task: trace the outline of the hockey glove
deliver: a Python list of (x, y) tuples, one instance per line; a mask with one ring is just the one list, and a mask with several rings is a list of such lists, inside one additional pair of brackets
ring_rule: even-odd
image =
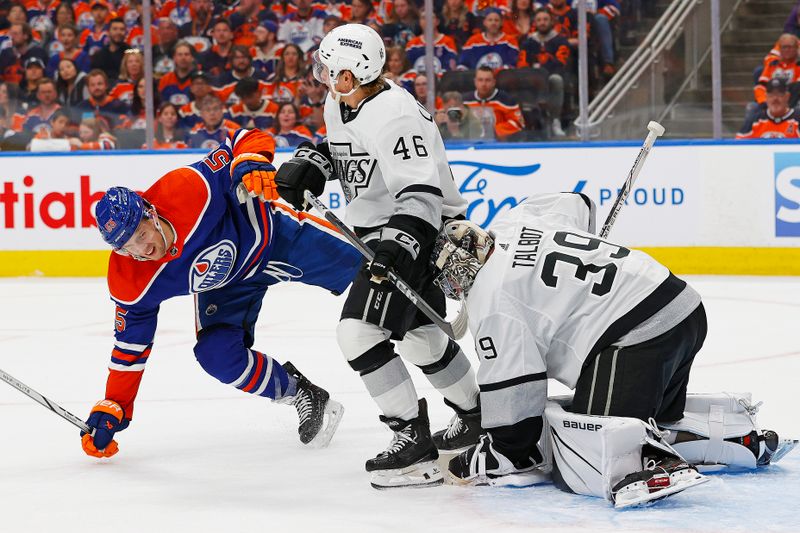
[(316, 147), (310, 143), (304, 142), (295, 151), (292, 158), (281, 165), (277, 172), (275, 179), (278, 194), (296, 209), (301, 211), (309, 208), (304, 196), (306, 189), (316, 196), (321, 195), (324, 190), (325, 182), (334, 178), (332, 159), (327, 143), (323, 143)]
[(369, 268), (373, 282), (380, 283), (386, 278), (391, 268), (404, 281), (409, 282), (413, 265), (420, 253), (421, 249), (435, 239), (437, 231), (422, 219), (409, 215), (402, 215), (398, 214), (391, 217), (388, 223), (381, 231), (381, 239), (375, 251), (374, 257)]
[(263, 202), (279, 199), (275, 182), (275, 168), (263, 154), (245, 153), (235, 157), (231, 165), (231, 172), (232, 182), (236, 189), (236, 193), (240, 203), (244, 203), (251, 197), (259, 197)]
[(95, 429), (93, 436), (81, 431), (83, 449), (87, 455), (98, 457), (110, 457), (118, 453), (118, 446), (113, 437), (116, 432), (121, 431), (128, 427), (130, 420), (124, 418), (123, 409), (114, 401), (105, 399), (98, 402), (93, 408), (86, 424)]

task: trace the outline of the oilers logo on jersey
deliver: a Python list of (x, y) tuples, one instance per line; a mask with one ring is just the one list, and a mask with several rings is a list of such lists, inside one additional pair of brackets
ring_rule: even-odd
[(230, 273), (236, 257), (236, 248), (230, 240), (224, 240), (200, 252), (194, 261), (190, 273), (190, 282), (191, 292), (196, 293), (212, 289), (221, 286), (225, 281)]
[(346, 200), (349, 203), (358, 196), (360, 190), (368, 187), (377, 162), (368, 152), (354, 152), (352, 143), (330, 143), (330, 149), (333, 156), (336, 173), (339, 177)]
[(490, 52), (480, 57), (477, 63), (477, 67), (487, 66), (495, 70), (503, 68), (504, 64), (503, 59), (500, 54), (494, 52)]

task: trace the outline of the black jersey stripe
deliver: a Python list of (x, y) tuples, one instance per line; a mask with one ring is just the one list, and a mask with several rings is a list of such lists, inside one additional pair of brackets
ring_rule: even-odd
[(401, 195), (414, 192), (419, 192), (428, 193), (439, 197), (443, 197), (441, 189), (437, 187), (429, 185), (419, 184), (414, 184), (406, 187), (396, 194), (395, 199), (399, 198)]
[(547, 379), (546, 372), (541, 372), (539, 373), (524, 375), (507, 380), (493, 383), (479, 385), (480, 392), (488, 392), (500, 390), (529, 382), (539, 381)]

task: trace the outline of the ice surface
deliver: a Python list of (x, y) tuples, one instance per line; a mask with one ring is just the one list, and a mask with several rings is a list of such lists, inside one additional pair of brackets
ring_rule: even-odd
[[(268, 291), (257, 333), (256, 347), (281, 361), (289, 360), (346, 406), (345, 417), (329, 449), (305, 450), (297, 439), (295, 410), (236, 391), (206, 375), (193, 358), (193, 302), (188, 296), (163, 304), (156, 343), (146, 369), (132, 426), (118, 436), (121, 452), (109, 461), (90, 458), (81, 452), (77, 429), (8, 386), (0, 382), (0, 532), (123, 532), (428, 531), (662, 531), (667, 532), (800, 531), (800, 454), (796, 450), (779, 464), (754, 473), (716, 475), (706, 484), (646, 508), (614, 511), (606, 501), (563, 493), (550, 486), (524, 490), (451, 487), (380, 492), (371, 488), (362, 463), (387, 445), (391, 435), (377, 420), (378, 411), (336, 347), (334, 330), (342, 300), (303, 285), (284, 285)], [(709, 337), (693, 368), (690, 391), (752, 391), (755, 399), (765, 401), (758, 420), (784, 436), (800, 436), (797, 383), (800, 370), (800, 278), (688, 278), (703, 296), (709, 317)], [(0, 281), (0, 367), (83, 418), (96, 400), (102, 398), (112, 339), (113, 306), (107, 298), (104, 280), (21, 279)], [(439, 396), (416, 370), (412, 370), (419, 392), (429, 399), (433, 427), (442, 427), (450, 417)], [(474, 361), (474, 351), (464, 343)]]

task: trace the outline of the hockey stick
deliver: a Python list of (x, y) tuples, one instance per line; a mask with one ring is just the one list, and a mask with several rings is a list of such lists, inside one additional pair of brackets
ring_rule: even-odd
[(664, 127), (655, 121), (649, 121), (647, 128), (649, 132), (639, 152), (622, 188), (619, 193), (599, 234), (599, 238), (606, 238), (631, 190), (634, 182), (638, 176), (649, 153), (658, 137), (662, 135), (665, 131)]
[[(452, 339), (457, 340), (464, 336), (467, 330), (468, 322), (466, 313), (460, 311), (454, 322), (448, 322), (442, 317), (417, 293), (392, 270), (390, 269), (387, 274), (387, 279), (405, 296), (436, 325)], [(305, 191), (305, 199), (312, 205), (332, 224), (337, 228), (354, 247), (358, 249), (363, 256), (370, 261), (375, 257), (373, 251), (329, 209), (314, 195), (309, 191)]]
[(21, 382), (1, 369), (0, 370), (0, 378), (13, 387), (74, 425), (86, 433), (93, 435), (95, 430), (90, 427), (82, 420), (75, 415), (71, 413)]

